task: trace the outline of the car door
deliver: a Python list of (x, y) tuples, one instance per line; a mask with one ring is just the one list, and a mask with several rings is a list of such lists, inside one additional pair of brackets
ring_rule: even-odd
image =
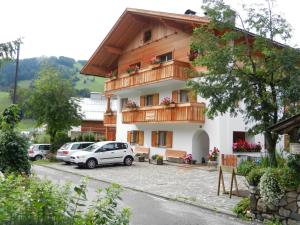
[(114, 163), (122, 163), (123, 161), (123, 159), (126, 154), (126, 150), (127, 148), (124, 143), (115, 143), (116, 146), (115, 147), (114, 159), (113, 158)]
[(39, 151), (40, 151), (42, 155), (46, 155), (50, 150), (50, 146), (48, 145), (40, 145), (39, 147)]
[(115, 153), (116, 147), (115, 143), (108, 143), (103, 146), (98, 150), (96, 151), (97, 155), (98, 163), (103, 164), (107, 164), (114, 163)]

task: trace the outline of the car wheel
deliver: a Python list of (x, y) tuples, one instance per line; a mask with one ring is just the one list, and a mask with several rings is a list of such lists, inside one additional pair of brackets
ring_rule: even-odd
[(133, 158), (129, 156), (127, 156), (124, 160), (124, 164), (127, 166), (131, 166), (133, 162)]
[(34, 160), (41, 160), (43, 157), (40, 155), (38, 155), (34, 157)]
[(89, 159), (88, 161), (87, 159), (86, 166), (88, 169), (94, 169), (96, 167), (97, 163), (95, 159)]

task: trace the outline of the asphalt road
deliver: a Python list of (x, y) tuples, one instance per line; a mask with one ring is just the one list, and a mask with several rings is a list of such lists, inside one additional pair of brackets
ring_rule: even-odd
[[(136, 191), (125, 189), (122, 193), (122, 200), (120, 203), (120, 207), (129, 207), (131, 211), (132, 215), (130, 220), (132, 225), (204, 225), (208, 224), (217, 225), (233, 225), (250, 224), (235, 218), (214, 212), (178, 202), (156, 197), (151, 195)], [(83, 177), (78, 175), (53, 169), (35, 165), (33, 169), (37, 176), (50, 180), (56, 183), (63, 184), (69, 181), (76, 185), (80, 183), (80, 181)], [(89, 180), (87, 196), (89, 200), (95, 199), (97, 189), (107, 187), (109, 184), (102, 182), (93, 180)]]

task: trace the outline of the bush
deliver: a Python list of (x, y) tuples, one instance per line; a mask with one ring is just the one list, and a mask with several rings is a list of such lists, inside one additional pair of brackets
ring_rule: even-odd
[(92, 133), (87, 133), (83, 135), (83, 141), (95, 142), (95, 135)]
[(247, 180), (250, 185), (257, 186), (259, 184), (260, 180), (264, 173), (265, 173), (266, 169), (262, 168), (253, 168), (248, 174), (246, 178)]
[(157, 155), (156, 160), (160, 161), (164, 159), (163, 158), (161, 155)]
[(157, 154), (153, 155), (152, 155), (151, 159), (152, 157), (152, 160), (156, 160), (158, 156)]
[(237, 168), (237, 172), (238, 174), (243, 176), (247, 176), (248, 174), (256, 165), (253, 161), (247, 160), (242, 161), (240, 164), (239, 164)]
[(51, 148), (52, 152), (55, 152), (56, 151), (64, 144), (71, 141), (71, 139), (68, 135), (67, 132), (61, 131), (59, 131), (55, 136), (53, 143), (51, 143)]
[(282, 186), (279, 173), (278, 170), (274, 169), (268, 168), (261, 178), (260, 181), (259, 188), (260, 186), (260, 193), (262, 198), (266, 204), (278, 205), (279, 201), (280, 201), (284, 194), (284, 189)]
[(289, 168), (290, 167), (285, 166), (284, 168), (280, 169), (281, 186), (285, 189), (296, 189), (300, 184), (300, 177), (299, 172), (298, 172), (294, 170)]
[[(112, 225), (125, 225), (129, 224), (130, 210), (125, 208), (121, 210), (117, 209), (120, 197), (121, 187), (117, 185), (113, 185), (107, 189), (98, 191), (98, 196), (94, 203), (87, 208), (85, 204), (87, 200), (86, 196), (87, 182), (85, 181), (71, 191), (70, 185), (60, 186), (49, 181), (41, 180), (35, 177), (26, 178), (21, 176), (16, 176), (12, 173), (0, 183), (0, 220), (2, 225), (61, 225)], [(88, 209), (83, 212), (84, 207)]]
[(250, 200), (247, 196), (247, 198), (244, 198), (239, 202), (237, 204), (234, 208), (234, 213), (236, 213), (238, 217), (245, 218), (246, 216), (247, 210), (249, 210), (250, 206)]
[(12, 130), (8, 130), (0, 132), (0, 171), (5, 172), (16, 172), (29, 174), (30, 172), (30, 164), (27, 153), (27, 150), (29, 146), (27, 139), (20, 134)]
[(287, 159), (287, 164), (288, 168), (289, 168), (299, 174), (300, 174), (300, 155), (294, 155), (290, 154)]

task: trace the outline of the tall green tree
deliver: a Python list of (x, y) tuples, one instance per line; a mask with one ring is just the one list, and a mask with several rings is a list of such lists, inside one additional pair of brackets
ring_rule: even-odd
[[(243, 6), (244, 13), (235, 12), (221, 0), (206, 0), (203, 8), (210, 20), (207, 26), (202, 26), (194, 30), (190, 48), (198, 53), (198, 57), (194, 60), (194, 64), (207, 67), (207, 72), (198, 74), (199, 77), (189, 81), (187, 85), (192, 88), (203, 97), (209, 100), (209, 104), (207, 113), (210, 118), (229, 112), (234, 115), (241, 112), (247, 124), (251, 127), (249, 131), (255, 134), (260, 133), (264, 134), (270, 159), (271, 165), (276, 166), (275, 151), (278, 135), (269, 131), (270, 126), (287, 117), (300, 111), (299, 105), (300, 97), (300, 73), (299, 69), (300, 53), (297, 49), (281, 44), (275, 41), (287, 42), (291, 37), (291, 28), (287, 21), (274, 11), (272, 1), (266, 1), (266, 5)], [(241, 29), (235, 28), (235, 18), (241, 25)], [(247, 15), (244, 20), (241, 15)]]
[(32, 93), (29, 98), (28, 103), (28, 110), (30, 115), (37, 121), (37, 125), (47, 124), (47, 132), (50, 136), (50, 142), (53, 143), (58, 132), (61, 131), (69, 130), (71, 126), (75, 125), (79, 125), (81, 120), (81, 115), (78, 110), (79, 108), (76, 98), (72, 98), (75, 96), (75, 92), (70, 81), (62, 79), (62, 77), (57, 70), (51, 67), (46, 66), (41, 69), (39, 77), (35, 82), (35, 84)]

